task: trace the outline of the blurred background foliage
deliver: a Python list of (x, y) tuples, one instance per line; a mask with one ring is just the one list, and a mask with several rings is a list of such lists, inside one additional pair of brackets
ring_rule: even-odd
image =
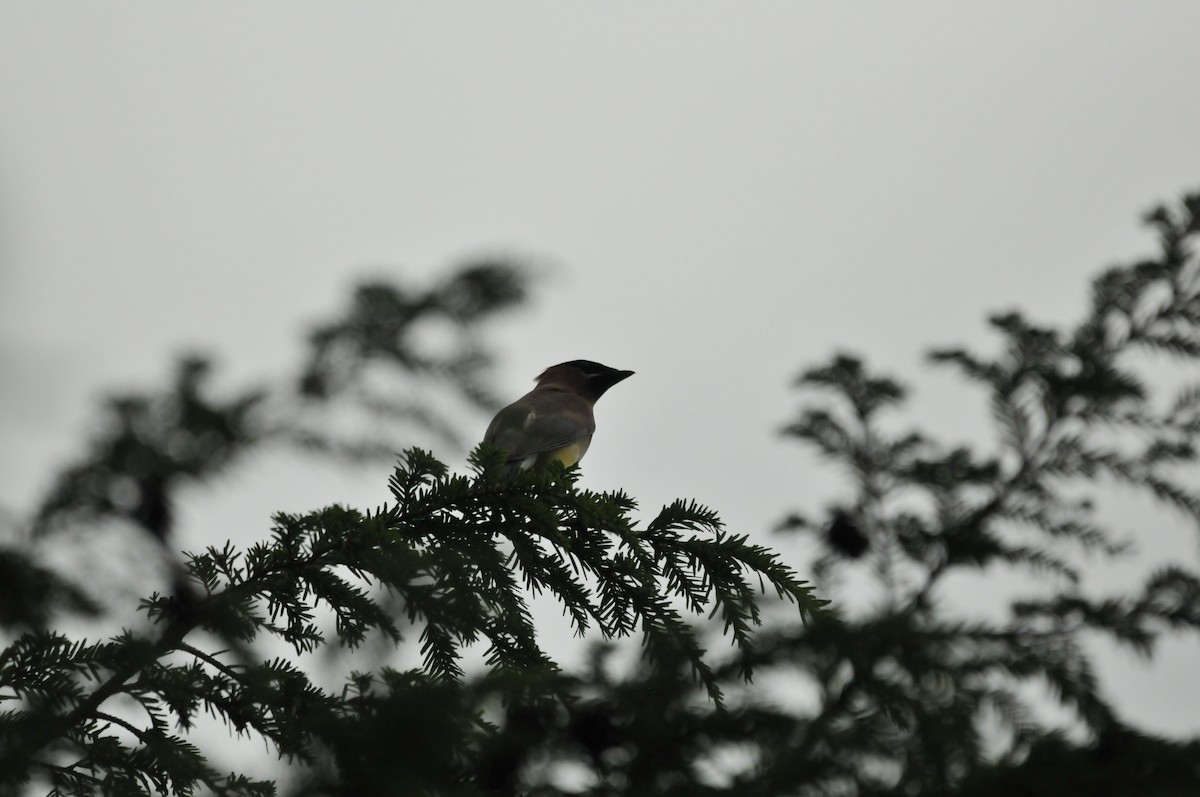
[[(458, 681), (404, 680), (385, 667), (392, 654), (362, 659), (390, 687), (356, 718), (356, 730), (312, 728), (310, 748), (300, 743), (276, 784), (284, 794), (975, 795), (1200, 794), (1200, 740), (1165, 737), (1125, 722), (1097, 682), (1092, 641), (1101, 636), (1151, 659), (1161, 638), (1200, 630), (1200, 577), (1178, 563), (1149, 572), (1136, 590), (1098, 594), (1088, 575), (1098, 562), (1130, 555), (1138, 540), (1118, 533), (1097, 510), (1097, 495), (1118, 487), (1150, 496), (1200, 526), (1200, 496), (1194, 486), (1200, 418), (1200, 384), (1163, 384), (1145, 372), (1166, 357), (1180, 374), (1194, 375), (1200, 354), (1200, 193), (1147, 214), (1158, 251), (1137, 263), (1107, 269), (1093, 281), (1087, 313), (1072, 327), (1045, 326), (1013, 310), (988, 319), (999, 343), (987, 354), (948, 345), (928, 355), (976, 386), (991, 412), (995, 438), (970, 446), (942, 442), (934, 430), (906, 429), (898, 419), (908, 388), (852, 354), (840, 353), (798, 376), (799, 407), (782, 434), (815, 450), (848, 477), (838, 496), (800, 495), (801, 508), (781, 507), (780, 535), (806, 535), (819, 551), (800, 573), (812, 573), (829, 605), (806, 623), (766, 607), (768, 624), (742, 647), (717, 656), (711, 675), (726, 697), (713, 703), (686, 655), (663, 650), (629, 667), (610, 643), (594, 647), (589, 667), (579, 672), (479, 673)], [(497, 314), (519, 310), (530, 289), (525, 271), (511, 263), (469, 264), (427, 288), (377, 282), (357, 286), (342, 315), (313, 327), (301, 371), (288, 381), (213, 396), (207, 357), (183, 357), (162, 392), (110, 397), (79, 458), (62, 469), (21, 539), (0, 547), (0, 626), (10, 650), (62, 627), (76, 628), (106, 611), (84, 573), (55, 570), (38, 553), (44, 540), (116, 523), (135, 528), (168, 559), (171, 611), (185, 614), (198, 595), (172, 545), (174, 506), (181, 489), (229, 471), (258, 446), (291, 446), (314, 457), (392, 458), (415, 428), (457, 438), (450, 400), (493, 410), (486, 326)], [(1000, 617), (983, 621), (945, 596), (947, 577), (983, 580), (1001, 566), (1021, 575), (1022, 588)], [(1056, 702), (1065, 720), (1051, 718), (1039, 701)], [(455, 743), (472, 738), (469, 762)]]

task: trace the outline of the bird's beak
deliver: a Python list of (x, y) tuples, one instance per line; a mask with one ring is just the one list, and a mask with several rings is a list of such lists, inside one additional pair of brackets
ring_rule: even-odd
[(593, 383), (602, 393), (635, 373), (633, 371), (625, 370), (612, 370), (601, 374), (595, 375), (592, 380)]

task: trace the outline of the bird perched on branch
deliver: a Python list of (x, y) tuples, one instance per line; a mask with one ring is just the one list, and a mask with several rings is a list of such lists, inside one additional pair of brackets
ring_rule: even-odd
[(574, 360), (549, 367), (538, 376), (533, 390), (498, 412), (485, 433), (483, 441), (507, 452), (505, 475), (557, 461), (568, 467), (577, 463), (588, 449), (595, 429), (593, 405), (608, 389), (632, 375), (633, 371), (614, 369), (589, 360)]

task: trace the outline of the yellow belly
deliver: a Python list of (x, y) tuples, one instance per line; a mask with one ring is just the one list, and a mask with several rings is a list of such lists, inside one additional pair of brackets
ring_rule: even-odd
[(556, 460), (561, 463), (565, 467), (569, 467), (579, 462), (588, 448), (590, 442), (590, 438), (586, 438), (570, 445), (547, 453), (543, 455), (546, 462)]

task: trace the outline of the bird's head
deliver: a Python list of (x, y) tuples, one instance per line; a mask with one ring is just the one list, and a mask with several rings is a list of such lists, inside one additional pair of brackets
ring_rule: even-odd
[(538, 376), (536, 381), (539, 387), (558, 387), (570, 390), (594, 402), (605, 393), (608, 389), (632, 375), (634, 371), (614, 369), (596, 362), (587, 360), (574, 360), (549, 367)]

